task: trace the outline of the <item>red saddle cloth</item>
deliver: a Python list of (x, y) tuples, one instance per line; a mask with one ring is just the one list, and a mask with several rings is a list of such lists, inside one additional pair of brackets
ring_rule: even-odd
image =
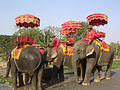
[(73, 55), (73, 47), (71, 46), (66, 45), (65, 43), (61, 43), (61, 45), (60, 45), (63, 50), (64, 55), (68, 55), (69, 56)]
[(105, 51), (110, 51), (108, 44), (107, 44), (103, 41), (96, 39), (98, 40), (94, 40), (95, 43), (100, 46), (101, 52), (102, 50)]
[(102, 47), (106, 52), (106, 50), (109, 51), (109, 47), (105, 42), (101, 41), (102, 43)]
[(73, 47), (71, 46), (66, 46), (67, 50), (66, 49), (66, 54), (70, 56), (73, 55)]
[(31, 46), (27, 44), (27, 45), (22, 46), (24, 47), (18, 48), (16, 47), (12, 50), (11, 55), (13, 59), (17, 59), (18, 60), (20, 56), (20, 52), (21, 53), (23, 49), (28, 48), (26, 47)]

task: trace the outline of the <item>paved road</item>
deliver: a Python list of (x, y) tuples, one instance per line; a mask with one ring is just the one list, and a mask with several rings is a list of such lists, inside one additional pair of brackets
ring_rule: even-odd
[[(93, 81), (93, 77), (90, 78), (91, 84), (90, 86), (83, 86), (80, 84), (75, 83), (74, 78), (72, 73), (71, 76), (71, 77), (65, 81), (65, 82), (54, 85), (44, 89), (47, 90), (120, 90), (120, 69), (114, 69), (116, 70), (112, 70), (111, 76), (112, 74), (111, 80), (108, 80), (104, 79), (99, 83), (94, 83)], [(4, 85), (0, 84), (0, 90), (10, 90), (12, 89), (8, 86), (3, 84)], [(22, 88), (18, 88), (17, 90), (30, 90), (26, 87), (20, 87)]]
[(112, 77), (111, 80), (108, 80), (104, 79), (100, 81), (102, 82), (98, 83), (94, 83), (93, 81), (93, 77), (90, 78), (91, 84), (90, 86), (83, 86), (80, 84), (75, 83), (75, 81), (70, 82), (68, 81), (70, 83), (66, 83), (63, 85), (58, 87), (56, 86), (57, 87), (52, 86), (55, 88), (51, 88), (51, 87), (46, 90), (120, 90), (120, 69), (116, 69), (111, 71), (113, 72), (111, 73)]

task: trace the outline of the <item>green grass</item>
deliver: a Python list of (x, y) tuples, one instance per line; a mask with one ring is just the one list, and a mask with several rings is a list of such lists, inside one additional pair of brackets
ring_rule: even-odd
[(74, 69), (65, 67), (64, 69), (64, 73), (72, 73), (74, 71), (72, 70)]
[(5, 82), (4, 77), (0, 75), (0, 84)]
[[(112, 69), (115, 69), (120, 68), (120, 60), (114, 60), (112, 65)], [(71, 68), (66, 68), (65, 66), (64, 71), (64, 73), (72, 73), (73, 71), (73, 69)], [(103, 66), (102, 69), (105, 70), (107, 69), (107, 66)]]
[(113, 62), (112, 69), (120, 68), (120, 60), (114, 60)]
[[(6, 80), (5, 79), (1, 74), (0, 76), (0, 84), (5, 83)], [(8, 78), (7, 82), (9, 85), (13, 85), (11, 84), (13, 83), (12, 78)]]
[(11, 85), (12, 85), (13, 81), (12, 82), (12, 78), (9, 78), (8, 80), (8, 84)]
[[(120, 68), (120, 60), (114, 60), (112, 65), (112, 69), (115, 69)], [(102, 67), (103, 70), (106, 70), (107, 68), (107, 66)]]

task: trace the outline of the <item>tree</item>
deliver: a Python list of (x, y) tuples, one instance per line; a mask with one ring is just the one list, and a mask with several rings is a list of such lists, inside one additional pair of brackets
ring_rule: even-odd
[(76, 32), (75, 37), (74, 35), (75, 41), (76, 41), (83, 38), (84, 36), (85, 38), (85, 34), (86, 36), (88, 25), (89, 27), (88, 23), (84, 22), (81, 22), (82, 28), (81, 29), (77, 29)]
[(111, 41), (110, 46), (114, 49), (115, 55), (116, 60), (118, 58), (120, 58), (120, 45), (117, 41), (117, 43), (112, 42)]
[(34, 38), (36, 44), (40, 44), (42, 47), (44, 44), (44, 35), (42, 31), (43, 30), (41, 30), (38, 28), (27, 28), (29, 29), (21, 28), (23, 29), (19, 29), (16, 33), (15, 31), (14, 36), (16, 36), (16, 38), (19, 36), (23, 36), (28, 35), (28, 37), (30, 37)]
[(52, 33), (53, 34), (58, 37), (59, 40), (60, 36), (59, 32), (60, 28), (52, 26), (49, 26), (47, 27), (42, 30), (44, 34), (45, 38), (45, 45), (47, 45), (48, 46), (52, 41), (50, 37)]
[(11, 36), (9, 35), (0, 35), (0, 41), (1, 53), (3, 53), (7, 51), (7, 50), (12, 48), (13, 45), (12, 42), (14, 38), (11, 34)]

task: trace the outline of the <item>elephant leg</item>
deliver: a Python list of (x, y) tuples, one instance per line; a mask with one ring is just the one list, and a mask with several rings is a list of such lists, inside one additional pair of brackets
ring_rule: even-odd
[(106, 75), (106, 79), (109, 80), (111, 79), (111, 71), (112, 65), (107, 65), (107, 70)]
[(94, 82), (100, 82), (100, 78), (99, 78), (97, 69), (96, 66), (93, 70), (94, 78)]
[(60, 82), (64, 81), (64, 69), (62, 64), (61, 66), (58, 73), (59, 73), (59, 80)]
[(106, 73), (106, 79), (109, 80), (111, 79), (111, 70), (113, 62), (114, 54), (112, 54), (110, 60), (109, 64), (107, 66), (107, 73), (106, 71), (107, 75)]
[(79, 81), (82, 81), (84, 77), (84, 73), (85, 75), (84, 70), (82, 63), (80, 63), (79, 67), (80, 67), (79, 71), (80, 69), (80, 74)]
[(50, 83), (52, 84), (56, 83), (56, 82), (58, 78), (58, 74), (59, 68), (58, 67), (54, 65), (53, 68), (51, 76), (51, 80)]
[(100, 80), (104, 79), (105, 77), (103, 70), (102, 72), (102, 67), (101, 66), (97, 68), (100, 74)]
[(5, 78), (8, 78), (10, 71), (11, 66), (10, 62), (7, 62), (7, 68)]
[[(76, 84), (77, 82), (79, 85), (80, 82), (78, 76), (78, 75), (77, 62), (74, 60), (72, 60), (72, 67), (74, 72)], [(74, 58), (73, 57), (73, 59), (74, 59)]]
[(38, 80), (37, 87), (38, 90), (42, 90), (42, 75), (43, 69), (40, 69), (38, 72), (38, 78), (37, 76)]
[(95, 61), (93, 60), (91, 60), (87, 62), (86, 68), (85, 77), (83, 82), (82, 85), (86, 85), (84, 86), (89, 85), (90, 85), (90, 79), (89, 81), (90, 77), (90, 76), (94, 66), (95, 66), (95, 62), (94, 64)]
[(37, 81), (38, 71), (34, 72), (34, 73), (32, 77), (31, 85), (31, 89), (29, 90), (33, 89), (31, 90), (37, 90)]
[(23, 86), (24, 85), (23, 80), (23, 76), (21, 72), (18, 72), (19, 82), (19, 86)]
[(29, 75), (30, 74), (25, 74), (25, 84), (28, 84), (29, 82), (29, 78), (30, 80)]
[(11, 67), (11, 73), (13, 82), (12, 87), (13, 89), (17, 88), (17, 69), (14, 63), (15, 62), (12, 62)]

